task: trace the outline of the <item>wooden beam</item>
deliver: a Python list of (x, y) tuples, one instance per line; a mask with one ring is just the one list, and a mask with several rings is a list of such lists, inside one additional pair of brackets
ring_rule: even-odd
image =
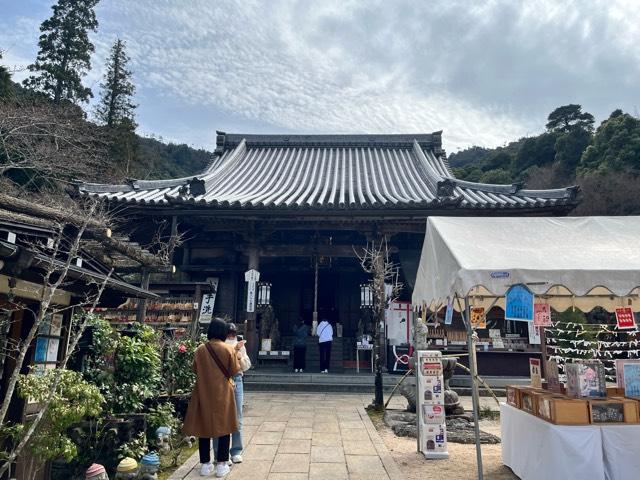
[[(260, 245), (260, 257), (309, 257), (315, 255), (330, 257), (356, 257), (354, 249), (362, 246), (357, 245), (318, 245), (309, 244), (305, 245)], [(242, 245), (235, 248), (240, 251), (246, 254), (248, 251), (248, 247)], [(390, 253), (398, 253), (398, 248), (393, 246), (389, 246)]]

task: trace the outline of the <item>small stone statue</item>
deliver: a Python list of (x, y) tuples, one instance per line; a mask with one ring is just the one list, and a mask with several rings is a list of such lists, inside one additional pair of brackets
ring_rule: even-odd
[(159, 426), (156, 431), (157, 444), (159, 449), (165, 451), (169, 451), (171, 448), (170, 444), (170, 440), (172, 432), (171, 428), (166, 426)]
[(157, 473), (159, 469), (160, 465), (160, 460), (158, 454), (155, 452), (150, 452), (143, 456), (140, 462), (140, 466), (137, 478), (139, 480), (157, 480)]
[(447, 415), (459, 415), (464, 414), (464, 408), (461, 406), (458, 394), (450, 388), (449, 382), (453, 375), (457, 364), (458, 358), (442, 358), (444, 386), (444, 395), (445, 411)]
[(103, 465), (98, 464), (94, 463), (89, 467), (85, 473), (85, 480), (110, 480)]
[(126, 457), (118, 464), (115, 477), (113, 478), (116, 480), (132, 480), (136, 479), (138, 472), (138, 465), (136, 461), (132, 458)]

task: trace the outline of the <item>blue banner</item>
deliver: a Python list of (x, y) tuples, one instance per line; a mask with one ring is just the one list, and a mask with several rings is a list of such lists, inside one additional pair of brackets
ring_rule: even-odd
[(532, 322), (534, 318), (534, 295), (526, 286), (521, 284), (512, 286), (506, 293), (506, 304), (505, 319), (509, 320), (524, 321)]
[(453, 310), (453, 298), (449, 298), (447, 304), (445, 315), (445, 319), (444, 321), (445, 325), (449, 325), (452, 324)]

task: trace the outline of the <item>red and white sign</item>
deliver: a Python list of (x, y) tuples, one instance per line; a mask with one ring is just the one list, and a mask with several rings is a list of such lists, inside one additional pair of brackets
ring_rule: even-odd
[(615, 309), (615, 313), (618, 329), (632, 329), (636, 327), (635, 318), (631, 307), (620, 307)]
[(539, 327), (546, 327), (552, 325), (551, 320), (551, 316), (550, 307), (548, 304), (536, 303), (534, 305), (534, 326)]

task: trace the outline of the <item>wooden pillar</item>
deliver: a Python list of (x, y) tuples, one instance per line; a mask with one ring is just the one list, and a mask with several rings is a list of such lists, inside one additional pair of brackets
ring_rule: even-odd
[[(256, 328), (257, 311), (249, 312), (246, 311), (247, 307), (245, 303), (246, 324), (246, 329), (247, 351), (252, 361), (257, 365), (258, 340), (258, 336)], [(259, 250), (257, 244), (253, 243), (249, 246), (248, 253), (248, 270), (256, 269), (255, 270), (259, 271)]]
[[(137, 321), (141, 323), (145, 322), (147, 307), (147, 299), (139, 299), (138, 306), (137, 317)], [(141, 288), (147, 290), (149, 287), (150, 277), (150, 273), (148, 269), (143, 269), (142, 271)]]

